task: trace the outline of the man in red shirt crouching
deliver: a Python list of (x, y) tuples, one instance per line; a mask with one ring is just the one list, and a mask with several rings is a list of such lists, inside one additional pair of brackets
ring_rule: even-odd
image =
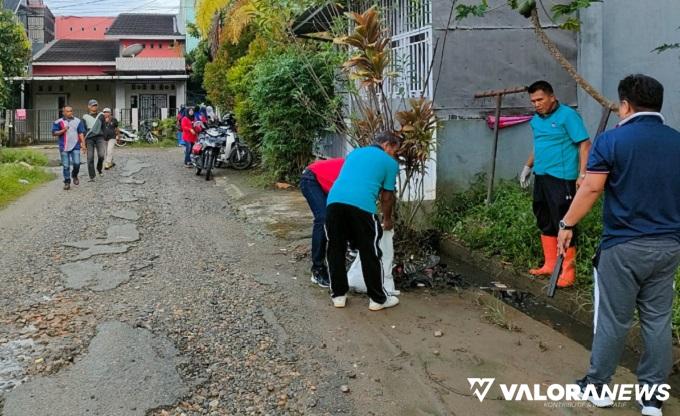
[(326, 248), (327, 242), (324, 228), (326, 213), (326, 202), (329, 191), (339, 174), (344, 162), (343, 158), (320, 160), (311, 164), (304, 170), (301, 178), (300, 187), (302, 193), (306, 199), (314, 216), (312, 240), (312, 282), (322, 287), (330, 287), (330, 282), (326, 262)]

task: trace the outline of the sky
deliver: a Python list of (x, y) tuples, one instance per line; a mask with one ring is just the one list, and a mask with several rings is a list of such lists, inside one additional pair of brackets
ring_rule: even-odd
[(116, 15), (120, 13), (163, 13), (174, 14), (179, 11), (179, 0), (44, 0), (54, 15), (95, 16), (99, 16)]

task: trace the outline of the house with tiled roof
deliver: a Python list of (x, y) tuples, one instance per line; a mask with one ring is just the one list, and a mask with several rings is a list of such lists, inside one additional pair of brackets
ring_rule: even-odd
[(33, 141), (50, 140), (51, 132), (46, 131), (47, 121), (58, 118), (60, 110), (66, 104), (73, 106), (77, 114), (85, 111), (87, 100), (94, 98), (98, 100), (101, 108), (108, 107), (113, 109), (122, 124), (136, 127), (141, 120), (156, 119), (173, 115), (176, 109), (185, 103), (187, 72), (184, 56), (185, 46), (185, 36), (179, 32), (176, 15), (158, 14), (128, 14), (118, 15), (110, 24), (101, 37), (94, 39), (84, 39), (80, 36), (69, 36), (70, 31), (57, 28), (58, 38), (49, 43), (34, 55), (29, 76), (13, 80), (24, 83), (24, 98), (29, 117), (33, 112), (40, 121), (37, 126), (27, 126), (34, 137)]

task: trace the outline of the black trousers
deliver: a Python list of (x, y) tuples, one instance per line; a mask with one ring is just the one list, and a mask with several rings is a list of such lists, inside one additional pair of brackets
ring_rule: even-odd
[(102, 170), (105, 157), (107, 144), (103, 136), (98, 136), (98, 137), (86, 139), (87, 151), (87, 159), (88, 173), (90, 178), (95, 178), (96, 174), (95, 169), (94, 154), (96, 148), (97, 156), (97, 162), (96, 166), (97, 172), (101, 172)]
[(367, 289), (368, 296), (375, 302), (384, 303), (388, 297), (383, 286), (383, 273), (381, 259), (382, 253), (379, 247), (379, 243), (382, 236), (382, 226), (377, 216), (350, 205), (338, 203), (328, 205), (326, 213), (327, 257), (331, 286), (331, 297), (344, 296), (349, 290), (346, 266), (346, 253), (348, 242), (359, 251), (364, 279)]
[[(537, 220), (537, 224), (543, 235), (550, 236), (557, 236), (559, 231), (559, 221), (563, 219), (570, 207), (576, 192), (576, 180), (564, 180), (548, 175), (536, 175), (535, 178), (533, 194), (533, 210)], [(572, 244), (576, 241), (573, 237)]]

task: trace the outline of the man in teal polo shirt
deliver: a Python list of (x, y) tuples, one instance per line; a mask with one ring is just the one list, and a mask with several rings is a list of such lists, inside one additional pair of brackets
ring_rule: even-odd
[[(395, 158), (400, 145), (399, 138), (390, 133), (382, 133), (377, 136), (373, 145), (354, 150), (348, 155), (337, 179), (329, 192), (326, 211), (327, 259), (333, 305), (340, 308), (345, 306), (347, 293), (349, 289), (346, 267), (346, 250), (349, 243), (359, 251), (364, 279), (370, 300), (368, 309), (375, 311), (395, 306), (399, 303), (399, 298), (387, 294), (383, 286), (383, 274), (379, 244), (384, 229), (389, 230), (393, 228), (392, 212), (395, 200), (396, 180), (400, 168)], [(382, 226), (377, 214), (376, 203), (379, 196), (383, 215)]]
[[(567, 105), (560, 104), (555, 95), (552, 87), (547, 81), (537, 81), (528, 88), (531, 102), (536, 112), (530, 123), (534, 136), (534, 147), (520, 176), (521, 185), (527, 188), (532, 169), (535, 175), (533, 209), (541, 235), (541, 239), (544, 256), (544, 263), (542, 267), (530, 270), (529, 273), (536, 276), (551, 274), (557, 260), (557, 237), (559, 230), (559, 223), (569, 209), (577, 189), (585, 177), (588, 155), (591, 145), (587, 131), (579, 114)], [(576, 247), (573, 243), (566, 252), (563, 265), (563, 270), (557, 282), (558, 287), (572, 286), (575, 281), (575, 269)]]

